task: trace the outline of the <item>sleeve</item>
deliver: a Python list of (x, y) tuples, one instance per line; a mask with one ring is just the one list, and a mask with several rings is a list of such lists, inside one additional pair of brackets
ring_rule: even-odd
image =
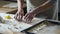
[(56, 0), (52, 0), (50, 1), (52, 5), (58, 1)]

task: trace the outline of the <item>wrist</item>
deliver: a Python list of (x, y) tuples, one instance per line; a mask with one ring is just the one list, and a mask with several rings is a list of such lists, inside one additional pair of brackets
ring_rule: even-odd
[(33, 11), (34, 12), (30, 12), (32, 13), (30, 14), (37, 15), (37, 13)]
[(35, 15), (37, 15), (37, 11), (35, 10), (34, 9), (31, 13)]
[(18, 11), (22, 11), (23, 9), (24, 8), (19, 8)]

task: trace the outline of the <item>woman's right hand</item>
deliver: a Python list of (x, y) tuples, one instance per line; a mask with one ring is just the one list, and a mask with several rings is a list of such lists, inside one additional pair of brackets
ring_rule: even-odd
[(22, 8), (20, 11), (19, 9), (14, 17), (16, 19), (20, 21), (20, 19), (21, 21), (24, 15), (24, 10)]

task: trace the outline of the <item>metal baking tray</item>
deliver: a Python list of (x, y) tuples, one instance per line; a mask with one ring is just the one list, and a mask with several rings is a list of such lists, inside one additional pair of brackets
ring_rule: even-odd
[(26, 32), (31, 29), (45, 22), (46, 20), (43, 21), (38, 23), (37, 23), (34, 25), (20, 32)]
[(32, 32), (30, 32), (28, 31), (38, 26), (39, 25), (43, 24), (42, 23), (48, 26), (50, 24), (46, 24), (46, 22), (50, 22), (48, 23), (55, 25), (60, 25), (60, 21), (53, 20), (47, 19), (43, 21), (29, 28), (22, 31), (23, 32), (27, 34), (36, 34)]

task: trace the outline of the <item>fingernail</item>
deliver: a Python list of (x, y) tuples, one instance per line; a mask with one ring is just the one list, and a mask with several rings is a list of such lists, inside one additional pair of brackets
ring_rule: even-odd
[(16, 15), (14, 18), (17, 19)]
[(21, 16), (20, 17), (21, 19)]
[(17, 18), (19, 21), (19, 16)]

